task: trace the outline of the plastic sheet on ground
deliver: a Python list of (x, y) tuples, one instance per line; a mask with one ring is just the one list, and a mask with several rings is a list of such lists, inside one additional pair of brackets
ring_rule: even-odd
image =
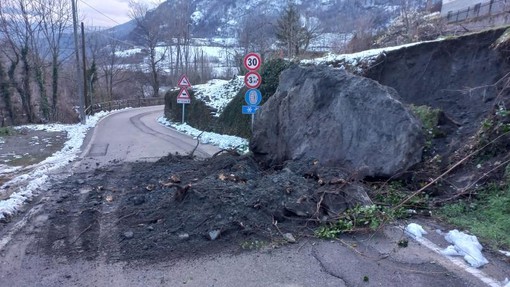
[(405, 228), (405, 232), (415, 238), (421, 238), (424, 234), (428, 234), (427, 233), (423, 228), (421, 225), (415, 223), (411, 223)]
[(466, 261), (473, 267), (479, 268), (488, 263), (488, 260), (483, 256), (481, 252), (483, 248), (476, 237), (476, 236), (466, 234), (457, 230), (451, 230), (445, 235), (445, 239), (452, 244), (442, 251), (443, 255), (454, 256), (463, 256)]

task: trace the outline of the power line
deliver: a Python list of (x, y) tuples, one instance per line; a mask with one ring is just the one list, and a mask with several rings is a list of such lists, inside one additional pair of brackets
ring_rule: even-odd
[(121, 25), (121, 23), (120, 23), (114, 19), (100, 11), (91, 5), (86, 2), (82, 0), (79, 1), (84, 4), (90, 8), (103, 16), (108, 19), (119, 25)]

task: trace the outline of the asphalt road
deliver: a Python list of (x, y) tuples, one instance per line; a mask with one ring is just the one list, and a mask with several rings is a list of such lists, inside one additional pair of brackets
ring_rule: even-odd
[[(38, 250), (33, 244), (48, 218), (47, 209), (58, 207), (50, 203), (52, 194), (39, 197), (30, 208), (15, 221), (0, 230), (0, 286), (230, 286), (312, 286), (500, 286), (505, 274), (510, 273), (508, 263), (502, 262), (487, 253), (490, 264), (481, 270), (470, 268), (461, 260), (452, 260), (438, 254), (437, 249), (446, 247), (446, 242), (434, 234), (437, 227), (434, 223), (421, 222), (425, 229), (429, 231), (432, 242), (418, 242), (407, 237), (398, 226), (387, 226), (378, 234), (358, 234), (346, 236), (334, 241), (326, 241), (309, 238), (298, 238), (298, 242), (275, 249), (264, 249), (247, 252), (215, 254), (203, 257), (153, 264), (142, 262), (113, 262), (103, 257), (86, 260), (64, 258)], [(101, 121), (91, 135), (84, 147), (82, 160), (74, 166), (79, 169), (115, 161), (153, 160), (171, 152), (187, 153), (195, 147), (197, 141), (161, 126), (154, 121), (161, 113), (161, 107), (127, 110), (114, 114)], [(217, 151), (214, 147), (200, 146), (196, 155), (206, 156)], [(400, 248), (397, 243), (404, 238), (410, 240), (407, 248)]]
[[(118, 162), (149, 161), (154, 161), (171, 153), (187, 154), (191, 153), (197, 144), (196, 140), (175, 130), (163, 126), (157, 122), (157, 118), (163, 115), (164, 106), (149, 107), (125, 110), (114, 113), (101, 120), (86, 140), (84, 149), (82, 155), (83, 160), (76, 165), (85, 166), (92, 164), (95, 166), (108, 164), (114, 161)], [(193, 154), (199, 157), (206, 157), (210, 156), (219, 150), (216, 146), (200, 144)]]

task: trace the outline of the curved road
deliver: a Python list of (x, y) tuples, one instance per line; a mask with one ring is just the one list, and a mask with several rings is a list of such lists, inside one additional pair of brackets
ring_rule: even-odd
[[(488, 286), (501, 287), (502, 276), (490, 278), (483, 273), (500, 275), (509, 267), (505, 264), (500, 266), (491, 258), (491, 264), (481, 270), (470, 268), (460, 259), (452, 260), (438, 254), (440, 248), (431, 242), (423, 240), (419, 243), (410, 239), (407, 248), (399, 248), (396, 243), (406, 238), (401, 228), (387, 225), (380, 233), (345, 236), (341, 240), (333, 242), (302, 238), (297, 244), (289, 244), (276, 249), (269, 248), (237, 254), (213, 254), (204, 257), (151, 264), (140, 262), (112, 262), (101, 256), (92, 260), (73, 260), (45, 253), (32, 244), (41, 233), (49, 216), (48, 210), (62, 208), (56, 194), (47, 194), (20, 220), (12, 225), (8, 237), (0, 238), (0, 286), (162, 286), (194, 286), (251, 287), (268, 286), (272, 287), (359, 286), (450, 286), (459, 287), (470, 286), (479, 287)], [(155, 120), (162, 115), (162, 107), (150, 107), (119, 112), (104, 118), (90, 135), (83, 153), (83, 158), (77, 166), (107, 164), (112, 161), (155, 160), (170, 153), (189, 153), (196, 146), (196, 140), (160, 125)], [(214, 146), (200, 145), (195, 154), (204, 157), (217, 151)], [(104, 233), (114, 232), (115, 226), (104, 224)], [(89, 194), (80, 192), (80, 198), (87, 200)], [(59, 249), (59, 239), (50, 248)], [(73, 216), (71, 212), (64, 212), (62, 216)], [(80, 228), (75, 230), (79, 235), (85, 231)], [(439, 237), (432, 229), (429, 235)], [(106, 218), (114, 213), (104, 212)]]
[[(170, 128), (162, 126), (156, 120), (163, 115), (164, 106), (148, 107), (125, 110), (114, 113), (102, 119), (95, 128), (82, 154), (83, 160), (82, 164), (88, 165), (93, 164), (98, 166), (107, 164), (113, 161), (128, 162), (143, 160), (144, 161), (155, 161), (162, 157), (171, 153), (188, 154), (196, 147), (197, 143), (196, 139)], [(210, 156), (219, 150), (216, 146), (200, 144), (193, 155), (204, 158)]]

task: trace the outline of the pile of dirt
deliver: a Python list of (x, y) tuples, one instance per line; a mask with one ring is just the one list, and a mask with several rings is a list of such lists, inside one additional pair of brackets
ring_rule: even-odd
[(194, 160), (188, 157), (171, 155), (153, 163), (130, 163), (96, 170), (86, 174), (76, 174), (59, 183), (53, 185), (52, 192), (59, 193), (54, 202), (53, 214), (49, 216), (39, 243), (50, 254), (91, 259), (101, 256), (108, 260), (163, 260), (223, 250), (227, 247), (236, 249), (245, 248), (259, 248), (264, 245), (291, 242), (303, 236), (311, 235), (318, 223), (334, 219), (347, 208), (360, 204), (370, 203), (363, 185), (339, 169), (322, 167), (318, 162), (290, 162), (276, 170), (261, 170), (251, 156), (225, 154), (201, 161)]

